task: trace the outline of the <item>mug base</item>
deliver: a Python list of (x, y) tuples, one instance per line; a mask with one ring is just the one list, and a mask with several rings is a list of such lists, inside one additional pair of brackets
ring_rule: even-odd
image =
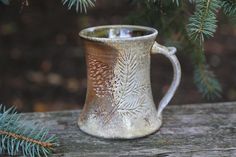
[(85, 125), (79, 121), (78, 122), (79, 129), (83, 132), (89, 135), (100, 138), (107, 139), (119, 139), (123, 140), (128, 139), (135, 139), (145, 137), (150, 135), (153, 134), (159, 130), (162, 124), (162, 117), (159, 117), (156, 121), (155, 125), (149, 128), (146, 128), (138, 130), (124, 130), (120, 131), (119, 129), (114, 130), (104, 129), (103, 131), (99, 129), (94, 129), (93, 124), (91, 128), (90, 126), (92, 125)]

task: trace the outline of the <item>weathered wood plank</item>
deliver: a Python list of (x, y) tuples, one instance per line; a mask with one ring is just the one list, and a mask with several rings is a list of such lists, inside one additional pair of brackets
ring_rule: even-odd
[(167, 157), (187, 157), (192, 156), (201, 157), (205, 156), (214, 157), (236, 157), (236, 102), (230, 102), (228, 103), (202, 104), (175, 106), (171, 106), (166, 109), (163, 116), (164, 120), (164, 123), (160, 131), (145, 138), (130, 140), (107, 140), (101, 139), (87, 135), (79, 130), (77, 126), (77, 118), (79, 115), (80, 111), (69, 111), (45, 113), (33, 113), (23, 114), (27, 123), (33, 120), (38, 124), (50, 128), (52, 133), (56, 133), (59, 137), (60, 141), (60, 147), (57, 148), (53, 157), (67, 157), (90, 156), (144, 156)]

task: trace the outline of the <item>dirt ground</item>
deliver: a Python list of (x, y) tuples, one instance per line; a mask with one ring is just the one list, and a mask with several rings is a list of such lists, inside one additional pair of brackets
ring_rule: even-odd
[[(85, 99), (86, 89), (86, 68), (82, 43), (78, 36), (78, 32), (85, 27), (99, 25), (123, 23), (123, 19), (129, 12), (131, 8), (127, 7), (121, 9), (121, 3), (126, 0), (109, 2), (104, 0), (97, 4), (96, 8), (89, 10), (88, 14), (77, 14), (73, 11), (69, 11), (58, 1), (54, 0), (50, 1), (42, 0), (43, 1), (32, 0), (29, 7), (20, 12), (20, 8), (17, 3), (10, 6), (0, 5), (0, 90), (0, 102), (7, 105), (15, 105), (21, 111), (50, 111), (70, 109), (77, 109), (82, 107)], [(223, 89), (222, 98), (210, 102), (232, 101), (236, 101), (236, 28), (221, 23), (214, 38), (205, 43), (207, 59), (222, 85)], [(196, 103), (204, 103), (209, 102), (200, 95), (193, 83), (193, 68), (190, 59), (178, 52), (178, 57), (180, 60), (183, 74), (181, 84), (171, 103), (173, 105)], [(155, 101), (157, 105), (168, 88), (172, 78), (172, 70), (171, 65), (167, 59), (159, 55), (153, 55), (152, 58), (151, 72), (152, 88)], [(107, 11), (107, 7), (110, 11), (108, 15)]]

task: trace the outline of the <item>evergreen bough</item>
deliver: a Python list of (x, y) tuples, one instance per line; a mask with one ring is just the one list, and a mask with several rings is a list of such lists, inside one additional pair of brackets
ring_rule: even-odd
[(188, 36), (189, 34), (190, 39), (195, 40), (193, 41), (197, 41), (201, 42), (198, 44), (202, 45), (202, 42), (203, 44), (205, 38), (213, 37), (213, 35), (215, 32), (217, 27), (216, 22), (217, 22), (216, 17), (216, 13), (218, 8), (220, 7), (219, 2), (218, 0), (197, 0), (196, 3), (196, 10), (193, 15), (189, 18), (189, 22), (187, 26)]
[(62, 0), (62, 1), (64, 5), (67, 4), (68, 4), (68, 9), (70, 9), (74, 6), (75, 6), (77, 13), (80, 9), (80, 12), (87, 12), (87, 8), (90, 7), (94, 7), (94, 4), (95, 0)]
[(47, 129), (41, 128), (33, 125), (27, 124), (29, 125), (25, 125), (23, 119), (22, 121), (21, 115), (17, 113), (14, 107), (7, 109), (2, 105), (0, 105), (0, 156), (7, 154), (12, 156), (17, 155), (22, 155), (26, 157), (30, 156), (31, 157), (45, 157), (49, 156), (52, 152), (54, 147), (58, 145), (56, 136), (52, 135), (49, 136), (48, 131)]
[[(219, 82), (213, 72), (207, 64), (204, 51), (204, 44), (205, 40), (213, 36), (216, 31), (217, 27), (217, 17), (221, 9), (225, 15), (231, 17), (236, 17), (236, 0), (191, 0), (187, 1), (173, 0), (148, 0), (144, 1), (132, 0), (137, 5), (139, 10), (129, 17), (133, 24), (145, 25), (149, 25), (157, 28), (164, 37), (170, 39), (171, 35), (175, 34), (176, 35), (169, 44), (171, 45), (175, 44), (179, 49), (187, 54), (191, 57), (194, 68), (194, 76), (193, 78), (199, 92), (206, 98), (211, 100), (217, 98), (221, 97), (222, 88)], [(193, 12), (193, 7), (195, 8)]]
[[(96, 0), (61, 0), (64, 6), (66, 4), (68, 5), (68, 9), (72, 9), (70, 8), (75, 7), (77, 12), (80, 10), (80, 12), (87, 12), (87, 8), (90, 7), (94, 7), (94, 4)], [(13, 0), (0, 0), (0, 2), (1, 2), (7, 5), (10, 4), (10, 1), (15, 1)], [(22, 0), (22, 5), (27, 4), (28, 4), (28, 1), (29, 0)], [(27, 3), (25, 3), (26, 1)]]
[(208, 38), (213, 37), (217, 27), (217, 15), (221, 8), (226, 15), (232, 16), (236, 15), (236, 0), (195, 0), (195, 11), (193, 15), (189, 19), (189, 21), (186, 29), (190, 40), (194, 43), (195, 47), (198, 47), (197, 51), (195, 52), (198, 57), (203, 58), (199, 60), (194, 57), (191, 59), (195, 60), (194, 77), (194, 81), (198, 89), (206, 99), (213, 99), (217, 97), (221, 97), (222, 88), (220, 83), (216, 78), (214, 74), (210, 69), (206, 62), (204, 51), (204, 41)]

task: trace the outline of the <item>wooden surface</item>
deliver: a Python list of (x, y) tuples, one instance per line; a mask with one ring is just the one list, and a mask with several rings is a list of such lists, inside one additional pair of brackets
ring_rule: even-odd
[(133, 140), (105, 140), (89, 136), (79, 130), (77, 126), (77, 118), (79, 115), (80, 111), (69, 111), (45, 113), (33, 113), (23, 114), (27, 121), (35, 120), (36, 123), (49, 128), (52, 133), (56, 133), (59, 137), (60, 141), (60, 146), (56, 148), (56, 151), (53, 157), (68, 157), (91, 156), (134, 156), (177, 157), (188, 157), (192, 156), (197, 157), (236, 157), (236, 102), (231, 102), (227, 103), (205, 104), (200, 104), (177, 106), (168, 106), (163, 115), (164, 123), (159, 132), (156, 133), (145, 138)]

